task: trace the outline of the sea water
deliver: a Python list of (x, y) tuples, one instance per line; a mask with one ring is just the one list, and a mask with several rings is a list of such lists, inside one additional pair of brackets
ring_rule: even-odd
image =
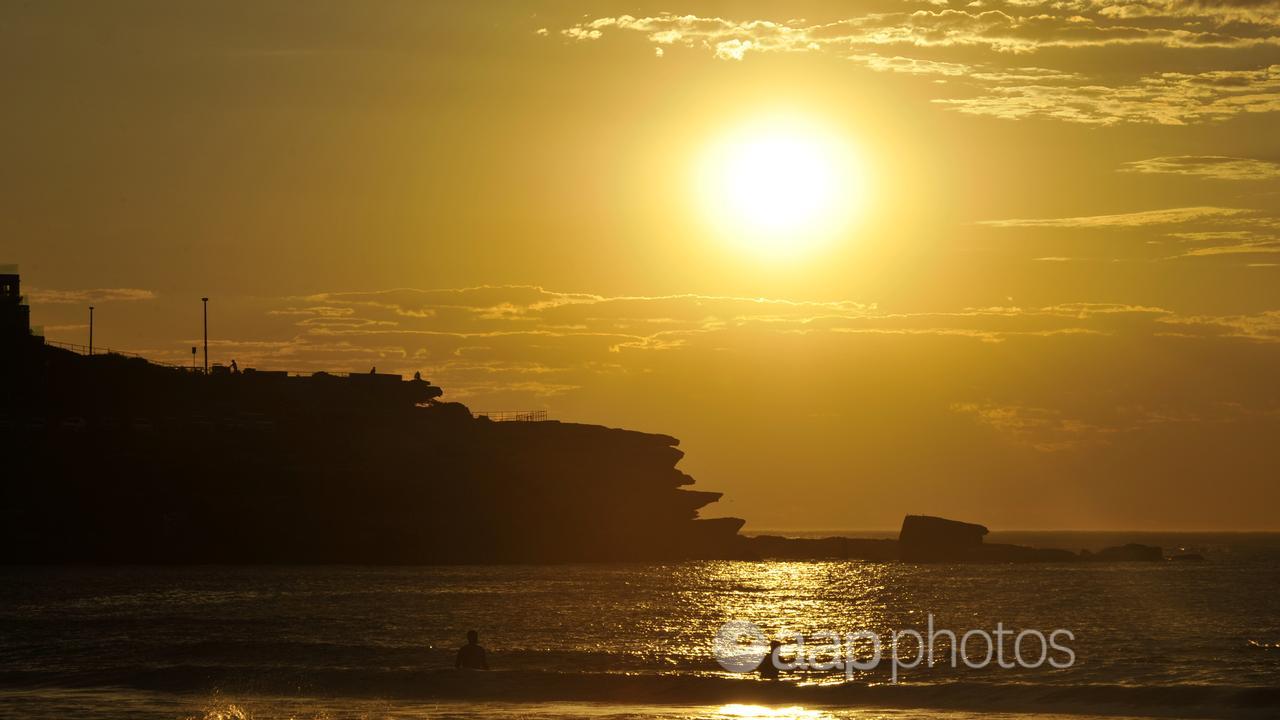
[[(456, 567), (11, 567), (0, 571), (0, 716), (30, 718), (412, 718), (517, 717), (540, 718), (849, 718), (1051, 716), (1280, 717), (1280, 535), (1200, 535), (1115, 537), (1201, 552), (1204, 562), (996, 565), (920, 565), (848, 561), (639, 563), (635, 564)], [(1070, 630), (1071, 667), (919, 666), (892, 672), (889, 663), (859, 671), (798, 669), (771, 683), (723, 669), (712, 653), (716, 632), (731, 619), (755, 623), (768, 637), (811, 639), (824, 630), (842, 634), (865, 630), (886, 638), (906, 629), (986, 630)], [(487, 673), (453, 671), (454, 654), (470, 628), (478, 631), (493, 670)], [(1031, 537), (1032, 544), (1074, 548), (1102, 544), (1100, 535)]]

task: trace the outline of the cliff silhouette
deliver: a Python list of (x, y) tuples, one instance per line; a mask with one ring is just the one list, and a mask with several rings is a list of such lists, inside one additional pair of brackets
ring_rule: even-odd
[(85, 356), (33, 342), (25, 351), (5, 354), (1, 445), (7, 466), (0, 512), (0, 560), (8, 562), (336, 562), (418, 563), (549, 562), (746, 557), (739, 518), (700, 519), (699, 509), (719, 499), (719, 493), (690, 490), (693, 479), (675, 467), (684, 455), (670, 436), (559, 422), (498, 422), (476, 417), (463, 405), (440, 401), (441, 389), (424, 380), (377, 374), (297, 377), (268, 372), (197, 374), (116, 355)]

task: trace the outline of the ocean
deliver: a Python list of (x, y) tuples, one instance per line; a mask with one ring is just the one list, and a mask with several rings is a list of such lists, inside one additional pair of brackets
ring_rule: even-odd
[[(1002, 534), (990, 540), (1080, 549), (1133, 540), (1203, 554), (1204, 562), (1031, 565), (918, 565), (849, 561), (415, 567), (11, 567), (0, 569), (0, 717), (229, 720), (237, 718), (701, 718), (1280, 717), (1280, 534)], [(971, 667), (963, 660), (981, 661), (985, 643), (975, 641), (952, 668), (944, 651), (935, 666), (904, 667), (918, 652), (904, 634), (898, 668), (886, 659), (894, 633), (937, 631), (1068, 631), (1072, 663), (1066, 668), (1020, 661)], [(717, 633), (729, 620), (753, 623), (766, 637), (784, 640), (782, 658), (824, 660), (848, 649), (818, 642), (825, 630), (842, 637), (865, 630), (854, 647), (862, 665), (869, 665), (872, 635), (885, 639), (886, 660), (868, 669), (797, 667), (773, 682), (724, 669), (714, 652)], [(454, 655), (470, 628), (479, 631), (492, 671), (454, 671)], [(1068, 652), (1049, 653), (1063, 665)]]

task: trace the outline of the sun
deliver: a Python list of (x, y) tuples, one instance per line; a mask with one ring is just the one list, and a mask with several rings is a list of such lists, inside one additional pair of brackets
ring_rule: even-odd
[(771, 257), (801, 256), (839, 236), (859, 213), (864, 202), (861, 165), (850, 141), (817, 123), (790, 117), (768, 117), (740, 125), (709, 144), (697, 167), (697, 195), (707, 222), (733, 245)]

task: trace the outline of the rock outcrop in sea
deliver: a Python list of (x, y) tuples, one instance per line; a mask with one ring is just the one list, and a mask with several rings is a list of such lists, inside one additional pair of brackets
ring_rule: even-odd
[(1033, 563), (1159, 561), (1164, 557), (1160, 547), (1135, 544), (1106, 548), (1095, 553), (1086, 550), (1076, 553), (1068, 550), (983, 542), (989, 532), (986, 526), (932, 516), (906, 515), (897, 540), (836, 537), (814, 538), (790, 538), (773, 535), (751, 537), (747, 542), (754, 556), (773, 559), (855, 559), (871, 561), (897, 561), (915, 563)]
[(989, 532), (985, 526), (930, 516), (908, 515), (903, 520), (898, 540), (899, 556), (902, 561), (913, 562), (957, 561), (973, 559), (983, 550), (983, 539)]

